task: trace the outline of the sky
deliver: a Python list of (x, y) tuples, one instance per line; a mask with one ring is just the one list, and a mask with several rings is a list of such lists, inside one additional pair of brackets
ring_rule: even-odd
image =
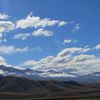
[(0, 0), (0, 63), (10, 65), (17, 66), (39, 70), (55, 70), (57, 69), (63, 72), (65, 72), (67, 68), (75, 71), (72, 73), (78, 73), (83, 74), (85, 71), (86, 75), (88, 73), (100, 71), (100, 67), (99, 69), (100, 63), (100, 27), (100, 0)]

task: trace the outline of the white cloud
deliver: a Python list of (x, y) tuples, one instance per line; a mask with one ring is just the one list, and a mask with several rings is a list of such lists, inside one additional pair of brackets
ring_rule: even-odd
[(16, 39), (25, 40), (29, 37), (37, 37), (44, 36), (48, 37), (53, 35), (53, 32), (48, 30), (43, 29), (40, 29), (36, 30), (34, 32), (30, 33), (19, 33), (15, 35), (14, 35), (13, 39)]
[(11, 21), (8, 20), (9, 17), (10, 16), (4, 13), (2, 13), (4, 14), (0, 13), (0, 42), (7, 42), (7, 39), (5, 39), (3, 34), (6, 32), (8, 32), (15, 29), (15, 24)]
[[(97, 72), (100, 71), (100, 67), (99, 69), (100, 63), (100, 59), (97, 57), (93, 55), (84, 54), (80, 54), (78, 55), (69, 55), (65, 57), (57, 57), (59, 56), (53, 57), (54, 56), (49, 56), (45, 58), (40, 59), (39, 61), (31, 60), (24, 62), (23, 64), (24, 68), (26, 66), (31, 67), (36, 70), (42, 70), (46, 71), (42, 74), (46, 77), (48, 76), (55, 77), (61, 77), (62, 74), (62, 77), (67, 77), (69, 75), (74, 75), (72, 74), (67, 74), (70, 73), (74, 73), (79, 75), (82, 74), (80, 75), (85, 75), (93, 72)], [(56, 72), (61, 72), (59, 73), (52, 73), (50, 72), (48, 73), (49, 70), (56, 70)]]
[(76, 24), (72, 30), (74, 32), (81, 30), (80, 29), (80, 25), (78, 24)]
[(100, 50), (100, 44), (96, 45), (94, 49), (99, 50)]
[[(42, 74), (46, 77), (48, 76), (55, 77), (60, 77), (62, 75), (66, 77), (70, 74), (67, 73), (74, 73), (79, 75), (80, 74), (84, 75), (94, 72), (100, 71), (100, 67), (99, 69), (100, 64), (100, 60), (97, 56), (90, 54), (86, 54), (86, 51), (87, 53), (90, 49), (91, 48), (85, 48), (87, 47), (83, 48), (67, 48), (58, 53), (56, 56), (48, 56), (37, 61), (33, 60), (29, 60), (23, 63), (22, 66), (26, 67), (28, 66), (29, 68), (29, 66), (36, 70), (43, 70), (46, 72)], [(59, 73), (50, 73), (50, 72), (48, 73), (49, 70), (56, 70), (56, 72), (61, 72)]]
[(58, 26), (63, 26), (67, 24), (68, 23), (64, 21), (60, 21), (62, 22), (59, 22)]
[(43, 29), (39, 29), (35, 31), (32, 33), (32, 36), (48, 36), (46, 37), (51, 36), (53, 35), (53, 32), (48, 30)]
[(55, 39), (54, 41), (59, 48), (62, 48), (64, 45), (69, 44), (73, 44), (79, 42), (77, 40), (73, 39), (69, 39), (59, 40)]
[(61, 73), (54, 73), (56, 74), (48, 72), (46, 73), (42, 73), (43, 78), (44, 77), (48, 77), (46, 76), (51, 77), (57, 77), (55, 78), (60, 77), (75, 77), (75, 75), (68, 74), (63, 72)]
[(15, 27), (14, 23), (10, 21), (0, 21), (0, 33), (6, 32), (14, 29)]
[(21, 65), (26, 66), (32, 66), (38, 63), (34, 60), (30, 60), (25, 62)]
[(7, 42), (7, 39), (2, 36), (5, 34), (0, 33), (0, 43), (3, 42)]
[(65, 39), (63, 42), (63, 44), (75, 43), (77, 42), (77, 40), (71, 39)]
[(8, 54), (19, 53), (23, 53), (28, 51), (28, 47), (21, 48), (17, 48), (14, 46), (0, 46), (0, 54)]
[(81, 62), (89, 59), (93, 59), (96, 58), (94, 55), (82, 54), (81, 55), (75, 56), (73, 60), (75, 62)]
[(0, 65), (4, 65), (6, 61), (1, 55), (0, 58)]
[(48, 37), (53, 35), (53, 32), (48, 30), (43, 29), (40, 29), (36, 30), (34, 32), (30, 33), (19, 33), (15, 35), (14, 35), (13, 39), (16, 39), (25, 40), (29, 37), (33, 37), (33, 36), (37, 37), (44, 36)]
[(6, 61), (1, 55), (0, 57), (0, 64), (6, 63), (4, 62)]
[[(53, 32), (49, 30), (43, 29), (46, 27), (56, 26), (54, 25), (61, 27), (59, 26), (63, 26), (67, 24), (68, 24), (68, 22), (61, 20), (52, 19), (48, 18), (40, 18), (42, 17), (32, 15), (32, 13), (31, 13), (25, 17), (21, 19), (14, 21), (8, 20), (10, 16), (5, 13), (0, 13), (0, 35), (6, 32), (8, 32), (12, 30), (14, 30), (18, 28), (26, 29), (27, 28), (39, 28), (33, 32), (29, 34), (30, 33), (23, 34), (25, 33), (19, 33), (15, 35), (14, 35), (13, 39), (19, 39), (24, 40), (28, 38), (30, 36), (52, 36), (53, 34)], [(4, 34), (2, 38), (1, 39), (1, 35), (0, 38), (0, 42), (6, 42), (8, 41), (4, 38)]]
[(3, 46), (0, 46), (0, 53), (1, 55), (5, 54), (5, 55), (9, 54), (18, 53), (24, 53), (29, 51), (30, 52), (36, 52), (34, 51), (39, 52), (43, 51), (42, 50), (42, 48), (38, 47), (31, 48), (27, 47), (19, 48), (12, 45), (7, 45)]
[[(31, 13), (25, 17), (16, 21), (12, 22), (14, 21), (8, 20), (10, 16), (4, 13), (0, 13), (0, 35), (4, 33), (5, 35), (5, 32), (10, 32), (8, 31), (14, 30), (18, 28), (26, 29), (27, 28), (39, 28), (33, 32), (29, 34), (30, 33), (19, 33), (15, 35), (14, 35), (13, 39), (19, 39), (24, 40), (28, 38), (28, 37), (35, 36), (52, 36), (53, 34), (53, 32), (49, 30), (43, 29), (46, 27), (48, 27), (55, 26), (55, 25), (60, 27), (65, 25), (69, 23), (68, 22), (61, 20), (52, 19), (48, 18), (40, 18), (42, 17), (32, 15), (32, 13)], [(4, 34), (1, 39), (1, 35), (0, 38), (0, 42), (6, 42), (8, 41), (4, 38)]]
[(65, 56), (69, 54), (78, 53), (84, 53), (90, 51), (90, 48), (85, 48), (87, 47), (83, 48), (79, 48), (76, 47), (72, 48), (67, 48), (63, 50), (59, 53), (58, 52), (58, 56)]
[(29, 28), (33, 28), (31, 27), (38, 28), (43, 28), (49, 26), (54, 26), (55, 25), (62, 26), (68, 23), (64, 21), (54, 20), (52, 20), (48, 18), (41, 18), (37, 16), (33, 16), (32, 13), (30, 14), (26, 17), (20, 20), (16, 21), (16, 28), (23, 28), (21, 29)]
[(19, 34), (14, 35), (13, 39), (19, 39), (23, 40), (27, 39), (30, 35), (30, 33), (24, 33), (26, 34), (22, 33), (17, 33)]
[(65, 39), (64, 41), (65, 45), (67, 43), (71, 43), (73, 41), (70, 39)]
[(0, 13), (0, 20), (5, 20), (9, 18), (9, 16), (8, 15), (3, 13), (4, 14)]

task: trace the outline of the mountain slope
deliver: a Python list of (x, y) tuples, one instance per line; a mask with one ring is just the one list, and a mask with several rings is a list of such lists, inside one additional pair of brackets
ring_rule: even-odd
[(59, 92), (69, 90), (73, 90), (77, 89), (77, 90), (81, 88), (81, 85), (78, 83), (73, 81), (69, 82), (65, 82), (61, 81), (63, 82), (57, 81), (36, 81), (32, 80), (19, 77), (9, 76), (5, 76), (0, 77), (0, 92), (36, 92), (45, 91), (52, 92), (50, 91), (55, 92)]

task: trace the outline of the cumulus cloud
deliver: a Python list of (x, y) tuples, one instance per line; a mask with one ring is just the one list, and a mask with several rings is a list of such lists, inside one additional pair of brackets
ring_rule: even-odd
[(32, 33), (32, 36), (37, 36), (35, 37), (40, 36), (48, 36), (46, 37), (51, 36), (53, 35), (53, 32), (48, 30), (43, 29), (39, 29), (35, 31)]
[(52, 20), (48, 18), (41, 18), (38, 16), (33, 16), (32, 13), (30, 14), (26, 17), (17, 21), (16, 22), (16, 28), (23, 28), (21, 29), (29, 28), (33, 28), (31, 27), (38, 28), (43, 28), (49, 26), (54, 26), (55, 25), (62, 26), (68, 23), (64, 21), (54, 20)]
[[(62, 75), (66, 77), (70, 74), (67, 73), (74, 73), (69, 75), (71, 75), (75, 74), (80, 75), (80, 74), (82, 75), (91, 74), (89, 73), (100, 71), (100, 67), (99, 69), (100, 63), (100, 58), (92, 54), (87, 54), (87, 52), (91, 49), (89, 48), (83, 47), (85, 48), (67, 48), (61, 51), (55, 56), (48, 56), (37, 61), (33, 60), (29, 60), (24, 62), (21, 66), (31, 67), (35, 70), (43, 70), (46, 72), (42, 74), (47, 77), (47, 76), (51, 76), (54, 77), (58, 75), (59, 78)], [(59, 73), (55, 73), (57, 74), (50, 72), (49, 71), (52, 70), (56, 70), (56, 72), (61, 72)]]
[[(70, 55), (69, 57), (62, 58), (64, 57), (59, 58), (57, 57), (53, 57), (53, 59), (52, 60), (48, 60), (48, 57), (44, 58), (39, 61), (30, 60), (26, 62), (24, 62), (23, 66), (32, 66), (33, 69), (38, 70), (44, 70), (45, 72), (44, 74), (48, 76), (51, 76), (49, 75), (53, 76), (54, 75), (55, 77), (55, 73), (49, 72), (50, 73), (46, 73), (50, 70), (56, 70), (57, 72), (61, 71), (59, 72), (61, 73), (56, 73), (56, 77), (58, 74), (58, 76), (63, 74), (63, 75), (65, 78), (67, 74), (68, 76), (68, 73), (76, 73), (78, 75), (83, 74), (81, 75), (91, 74), (89, 73), (100, 71), (99, 67), (100, 65), (100, 59), (95, 57), (94, 55), (89, 55), (83, 54), (78, 56), (74, 56)], [(68, 71), (72, 69), (73, 69), (72, 71)], [(69, 74), (71, 75), (73, 74)]]
[(90, 48), (87, 47), (83, 48), (79, 48), (75, 47), (73, 48), (67, 48), (63, 50), (59, 53), (58, 52), (58, 56), (65, 56), (69, 54), (78, 53), (84, 53), (90, 51)]
[(34, 60), (29, 60), (25, 62), (21, 65), (24, 66), (32, 66), (37, 64), (38, 63)]
[(0, 46), (0, 54), (7, 54), (20, 53), (27, 52), (28, 51), (28, 47), (21, 48), (17, 48), (14, 46)]
[(25, 40), (29, 37), (38, 37), (43, 36), (48, 37), (53, 35), (53, 32), (48, 30), (43, 29), (40, 29), (36, 30), (34, 32), (30, 33), (19, 33), (14, 35), (13, 39)]
[[(32, 15), (32, 11), (30, 14), (23, 18), (18, 20), (18, 18), (16, 21), (8, 20), (10, 16), (4, 13), (0, 13), (0, 35), (1, 35), (2, 34), (6, 32), (6, 33), (16, 29), (17, 30), (19, 28), (23, 29), (30, 28), (35, 28), (37, 29), (33, 32), (29, 34), (30, 33), (19, 33), (15, 35), (14, 35), (13, 39), (17, 39), (24, 40), (28, 38), (29, 37), (36, 36), (34, 37), (42, 36), (46, 36), (48, 37), (53, 35), (53, 31), (48, 30), (44, 29), (47, 27), (56, 26), (60, 27), (65, 25), (69, 23), (63, 20), (59, 20), (47, 18), (40, 18), (42, 17)], [(0, 42), (7, 42), (6, 38), (5, 40), (5, 35), (3, 35), (2, 39), (1, 36), (0, 37)], [(67, 42), (68, 44), (68, 41), (65, 40), (65, 44)]]
[(3, 36), (5, 36), (4, 33), (6, 32), (10, 32), (8, 31), (14, 30), (15, 26), (13, 22), (9, 21), (0, 21), (0, 42), (7, 42), (7, 39)]
[(14, 23), (10, 21), (0, 21), (0, 33), (7, 32), (13, 30), (15, 27)]
[(5, 20), (9, 18), (10, 17), (6, 14), (2, 13), (0, 13), (0, 20)]
[(30, 35), (30, 33), (19, 33), (15, 35), (14, 35), (13, 39), (18, 39), (23, 40), (27, 39)]
[(0, 58), (0, 65), (4, 65), (6, 61), (1, 55)]
[[(44, 29), (47, 27), (56, 26), (60, 27), (65, 25), (69, 23), (69, 22), (62, 20), (53, 19), (47, 18), (42, 18), (38, 16), (34, 16), (32, 13), (32, 11), (30, 14), (23, 18), (18, 20), (18, 19), (15, 21), (9, 20), (9, 18), (10, 16), (5, 13), (0, 13), (0, 34), (1, 35), (1, 34), (5, 33), (6, 31), (6, 33), (16, 29), (17, 30), (19, 28), (23, 29), (30, 28), (35, 28), (37, 29), (33, 32), (29, 34), (30, 33), (19, 33), (15, 35), (14, 35), (13, 39), (17, 39), (24, 40), (28, 38), (29, 37), (36, 36), (34, 37), (41, 36), (48, 36), (46, 37), (51, 36), (53, 35), (53, 31), (48, 30)], [(2, 38), (1, 37), (1, 36), (0, 37), (0, 42), (7, 42), (7, 41), (4, 34)], [(73, 29), (74, 30), (78, 30), (79, 23), (78, 25), (77, 23), (75, 27), (77, 28)], [(73, 42), (68, 40), (69, 41), (65, 41), (67, 40), (63, 41), (66, 43), (71, 42)]]
[(99, 50), (100, 50), (100, 44), (96, 45), (94, 49)]
[(8, 20), (9, 17), (10, 16), (4, 13), (0, 13), (0, 42), (7, 42), (7, 39), (4, 38), (5, 35), (2, 35), (6, 32), (8, 32), (15, 29), (15, 24), (11, 21)]
[(81, 55), (75, 56), (73, 60), (74, 62), (78, 61), (76, 62), (81, 62), (86, 60), (96, 58), (94, 55), (90, 55), (82, 54)]

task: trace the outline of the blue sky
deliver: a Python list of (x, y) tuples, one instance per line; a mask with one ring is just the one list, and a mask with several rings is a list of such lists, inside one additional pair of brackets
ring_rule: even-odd
[[(99, 14), (100, 8), (100, 0), (11, 0), (0, 0), (0, 42), (1, 40), (0, 45), (1, 52), (0, 50), (1, 61), (4, 60), (7, 64), (16, 65), (14, 66), (21, 65), (25, 65), (25, 64), (29, 67), (33, 65), (32, 61), (41, 62), (42, 59), (51, 56), (56, 57), (57, 55), (58, 54), (64, 50), (74, 48), (84, 48), (80, 51), (84, 49), (91, 49), (86, 51), (88, 52), (82, 52), (79, 56), (83, 54), (86, 56), (87, 55), (91, 56), (92, 55), (96, 56), (95, 61), (99, 60), (100, 40), (100, 12)], [(26, 64), (27, 61), (31, 61), (31, 64)], [(76, 49), (75, 53), (80, 52), (79, 50), (77, 51)], [(74, 58), (76, 54), (73, 54)]]

